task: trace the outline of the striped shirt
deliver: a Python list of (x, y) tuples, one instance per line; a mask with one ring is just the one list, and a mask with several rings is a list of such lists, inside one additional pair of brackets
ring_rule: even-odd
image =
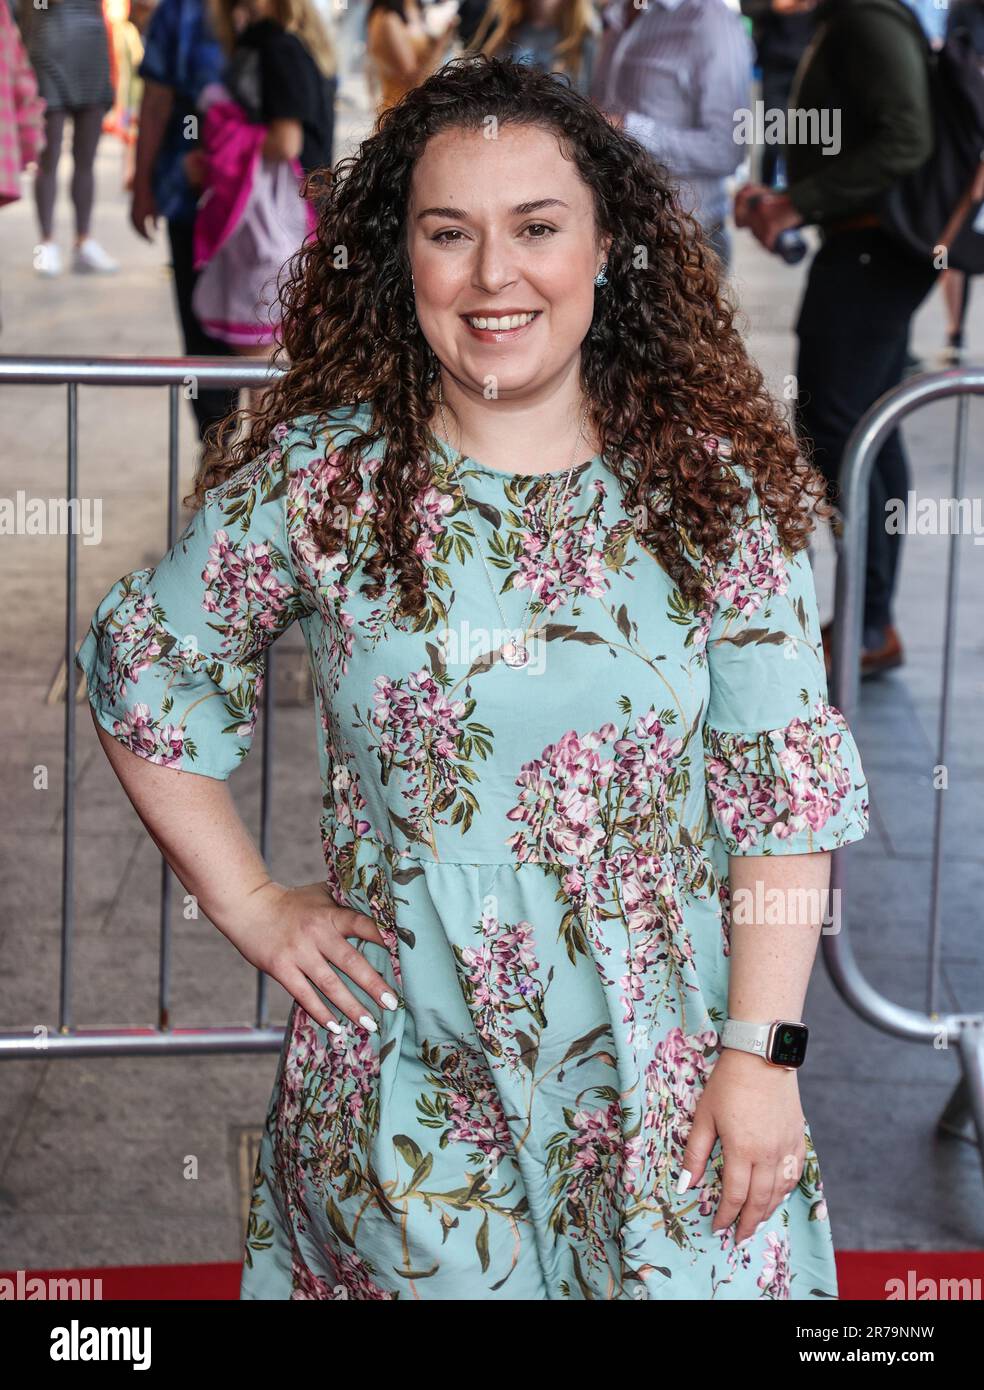
[(735, 171), (747, 152), (735, 139), (735, 112), (750, 107), (753, 46), (740, 17), (722, 0), (640, 0), (640, 8), (630, 0), (611, 0), (606, 13), (606, 29), (594, 74), (591, 97), (603, 111), (624, 116), (624, 129), (650, 151), (680, 185), (683, 204), (693, 210), (707, 229), (726, 218), (727, 202), (724, 180)]

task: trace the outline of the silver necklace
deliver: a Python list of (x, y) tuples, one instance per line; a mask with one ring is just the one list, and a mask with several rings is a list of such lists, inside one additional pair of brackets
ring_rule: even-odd
[[(504, 615), (497, 591), (482, 548), (479, 545), (479, 553), (483, 563), (491, 592), (499, 612), (504, 632), (514, 631), (515, 635), (504, 643), (501, 650), (502, 658), (509, 667), (520, 668), (528, 663), (530, 655), (526, 640), (526, 625), (535, 595), (531, 585), (530, 595), (519, 627), (513, 630)], [(566, 478), (560, 506), (561, 516), (568, 492), (587, 413), (587, 402), (584, 409), (575, 443), (572, 461)], [(459, 448), (458, 457), (453, 464), (455, 479), (463, 502), (474, 527), (474, 518), (458, 473), (458, 463), (463, 457)], [(555, 510), (551, 509), (547, 551), (551, 553), (556, 541)], [(438, 401), (444, 432), (450, 445), (450, 436), (444, 411), (442, 384), (439, 384)], [(553, 484), (550, 489), (551, 501), (553, 497)]]

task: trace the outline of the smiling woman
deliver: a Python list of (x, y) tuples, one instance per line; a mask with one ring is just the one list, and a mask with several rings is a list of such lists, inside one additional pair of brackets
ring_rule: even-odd
[[(830, 851), (867, 831), (866, 781), (850, 729), (828, 700), (803, 501), (822, 492), (746, 356), (705, 243), (650, 157), (562, 81), (520, 64), (479, 58), (451, 63), (399, 102), (325, 187), (317, 235), (294, 260), (284, 292), (285, 371), (261, 411), (230, 415), (197, 480), (197, 511), (184, 536), (157, 566), (126, 575), (102, 601), (79, 655), (101, 739), (148, 828), (204, 910), (246, 958), (278, 979), (294, 998), (258, 1156), (241, 1291), (243, 1299), (814, 1299), (837, 1296), (833, 1246), (816, 1152), (796, 1087), (807, 1035), (800, 1019), (820, 918), (731, 922), (731, 900), (822, 899)], [(268, 645), (299, 619), (308, 645), (316, 702), (326, 879), (297, 887), (272, 882), (221, 786), (251, 747)]]
[[(555, 132), (534, 126), (506, 124), (489, 140), (485, 129), (452, 129), (434, 135), (414, 168), (408, 209), (409, 249), (417, 316), (423, 333), (447, 371), (442, 381), (452, 413), (459, 417), (480, 459), (502, 469), (521, 457), (528, 472), (550, 471), (554, 457), (569, 452), (572, 435), (571, 400), (578, 396), (579, 351), (594, 316), (595, 277), (601, 274), (611, 240), (596, 228), (592, 193), (572, 161), (564, 158)], [(472, 411), (469, 384), (496, 391), (500, 409)], [(518, 170), (529, 187), (546, 191), (544, 196), (514, 202)], [(431, 203), (444, 189), (454, 189), (456, 207)], [(533, 393), (518, 389), (533, 379), (541, 388)]]

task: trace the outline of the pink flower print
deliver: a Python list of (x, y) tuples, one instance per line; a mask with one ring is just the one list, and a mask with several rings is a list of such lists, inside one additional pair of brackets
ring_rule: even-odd
[[(336, 577), (346, 568), (347, 558), (344, 547), (326, 554), (314, 540), (311, 528), (322, 521), (327, 506), (332, 522), (345, 530), (348, 518), (334, 516), (335, 504), (332, 498), (332, 485), (341, 473), (340, 457), (337, 452), (314, 461), (310, 466), (292, 472), (288, 481), (286, 507), (292, 552), (298, 562), (298, 567), (313, 575), (320, 586), (325, 586), (331, 598), (343, 596), (344, 587)], [(301, 525), (295, 524), (298, 516), (304, 517)]]
[(426, 562), (432, 559), (435, 548), (435, 541), (444, 531), (444, 517), (453, 509), (455, 502), (454, 497), (430, 485), (422, 495), (415, 499), (414, 506), (415, 513), (420, 523), (420, 533), (415, 546), (415, 551)]
[(296, 1250), (292, 1253), (291, 1274), (292, 1287), (290, 1297), (291, 1301), (330, 1301), (336, 1297), (333, 1284), (330, 1280), (316, 1274), (303, 1262)]
[[(603, 564), (593, 548), (598, 526), (593, 522), (585, 522), (579, 533), (567, 528), (550, 551), (546, 549), (548, 538), (537, 517), (532, 529), (524, 533), (521, 552), (517, 558), (518, 571), (513, 582), (514, 589), (530, 589), (541, 605), (551, 614), (576, 596), (601, 597), (610, 585)], [(570, 498), (564, 509), (568, 511), (573, 502)]]
[(570, 1132), (558, 1134), (551, 1142), (548, 1167), (558, 1173), (550, 1191), (555, 1199), (551, 1225), (555, 1230), (568, 1229), (585, 1243), (585, 1257), (590, 1263), (605, 1266), (608, 1262), (608, 1245), (621, 1227), (626, 1168), (630, 1171), (629, 1182), (636, 1181), (639, 1158), (639, 1144), (624, 1137), (625, 1118), (620, 1101), (613, 1101), (593, 1109), (584, 1104), (573, 1112), (566, 1112)]
[(484, 1060), (462, 1047), (451, 1050), (441, 1064), (440, 1074), (430, 1078), (438, 1084), (449, 1126), (445, 1132), (447, 1141), (469, 1145), (484, 1160), (494, 1165), (512, 1151), (512, 1140), (499, 1097)]
[(707, 1030), (689, 1036), (679, 1027), (675, 1027), (659, 1042), (645, 1072), (645, 1097), (642, 1132), (646, 1139), (644, 1151), (644, 1170), (649, 1176), (646, 1181), (646, 1191), (654, 1193), (668, 1184), (671, 1176), (679, 1173), (697, 1102), (714, 1065), (713, 1049), (719, 1039), (715, 1031)]
[(706, 783), (710, 804), (731, 838), (739, 845), (755, 849), (762, 833), (782, 840), (804, 830), (818, 831), (839, 813), (851, 790), (851, 772), (841, 755), (843, 715), (822, 700), (817, 702), (808, 721), (797, 718), (784, 728), (755, 736), (707, 731)]
[(481, 942), (477, 947), (457, 948), (456, 954), (465, 972), (464, 993), (474, 1018), (476, 1031), (487, 1051), (493, 1056), (502, 1056), (506, 1048), (510, 1048), (510, 1064), (519, 1065), (518, 1049), (510, 1047), (517, 1042), (513, 1015), (527, 1010), (541, 1027), (547, 1026), (543, 1009), (543, 988), (536, 976), (538, 963), (534, 947), (534, 929), (528, 921), (521, 921), (510, 927), (500, 923), (492, 912), (483, 914), (480, 930)]
[(599, 791), (612, 779), (615, 763), (598, 752), (600, 745), (614, 737), (616, 728), (608, 722), (600, 730), (581, 736), (571, 729), (555, 744), (547, 745), (540, 757), (524, 764), (515, 784), (521, 789), (518, 803), (507, 812), (507, 817), (529, 828), (512, 836), (507, 843), (520, 862), (557, 861), (567, 854), (588, 859), (603, 840), (605, 832), (600, 823)]
[(355, 1252), (346, 1251), (337, 1262), (337, 1284), (345, 1293), (334, 1293), (335, 1298), (346, 1297), (353, 1300), (366, 1301), (390, 1301), (396, 1299), (398, 1293), (384, 1290), (375, 1281), (371, 1265)]
[(417, 836), (430, 839), (437, 811), (448, 812), (459, 793), (460, 772), (458, 748), (467, 701), (449, 700), (429, 670), (422, 668), (398, 684), (385, 675), (375, 677), (371, 723), (376, 732), (376, 746), (380, 755), (385, 779), (395, 767), (402, 773), (402, 793), (411, 810), (409, 818)]
[(131, 750), (150, 761), (161, 766), (180, 768), (182, 763), (185, 734), (180, 727), (169, 724), (157, 729), (148, 704), (137, 703), (132, 707), (127, 709), (123, 720), (114, 721), (114, 735), (120, 738)]
[(780, 1237), (770, 1230), (766, 1235), (766, 1250), (762, 1271), (756, 1283), (766, 1295), (774, 1299), (789, 1299), (791, 1295), (791, 1275), (789, 1242), (786, 1236)]
[(374, 1281), (372, 1267), (357, 1254), (350, 1251), (336, 1257), (329, 1247), (328, 1251), (334, 1270), (333, 1275), (327, 1277), (315, 1275), (303, 1261), (295, 1249), (292, 1259), (292, 1300), (358, 1301), (390, 1301), (396, 1298), (396, 1293), (385, 1291)]
[(345, 764), (336, 766), (331, 778), (331, 790), (335, 793), (333, 810), (337, 823), (351, 830), (357, 836), (365, 836), (371, 833), (371, 824), (367, 819), (355, 816), (355, 812), (364, 809), (368, 803), (361, 792), (357, 775), (353, 774)]
[(786, 560), (772, 525), (761, 512), (749, 524), (736, 533), (736, 555), (720, 570), (713, 588), (712, 605), (723, 609), (733, 606), (745, 620), (756, 612), (770, 595), (781, 595), (787, 592), (789, 581)]
[(655, 712), (651, 710), (637, 718), (632, 738), (625, 737), (615, 740), (616, 780), (633, 796), (647, 801), (651, 799), (654, 786), (659, 787), (673, 770), (673, 766), (683, 747), (683, 738), (669, 738)]
[(291, 587), (277, 578), (268, 542), (247, 543), (240, 554), (232, 544), (226, 530), (216, 531), (209, 549), (209, 559), (201, 575), (207, 586), (203, 598), (203, 609), (226, 619), (219, 655), (234, 659), (241, 654), (251, 635), (248, 628), (250, 613), (258, 614), (257, 625), (260, 630), (278, 630), (281, 616), (291, 595)]

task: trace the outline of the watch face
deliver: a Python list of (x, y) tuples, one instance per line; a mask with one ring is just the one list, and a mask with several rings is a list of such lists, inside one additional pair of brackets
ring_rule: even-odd
[(808, 1034), (806, 1025), (794, 1023), (779, 1023), (774, 1030), (768, 1059), (775, 1064), (790, 1067), (799, 1067), (805, 1058)]

